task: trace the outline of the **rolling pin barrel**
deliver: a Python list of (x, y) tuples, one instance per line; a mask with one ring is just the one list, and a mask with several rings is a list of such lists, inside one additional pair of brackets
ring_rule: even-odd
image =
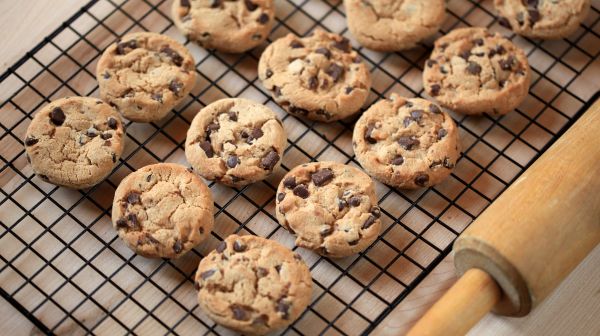
[[(465, 274), (425, 315), (413, 328), (409, 334), (416, 335), (464, 334), (493, 307), (495, 313), (511, 316), (524, 316), (544, 299), (585, 257), (600, 241), (600, 102), (596, 102), (584, 115), (487, 209), (456, 240), (453, 248), (455, 265), (459, 274)], [(474, 303), (466, 310), (469, 301)], [(455, 301), (466, 301), (460, 305)], [(441, 320), (444, 313), (447, 317)]]

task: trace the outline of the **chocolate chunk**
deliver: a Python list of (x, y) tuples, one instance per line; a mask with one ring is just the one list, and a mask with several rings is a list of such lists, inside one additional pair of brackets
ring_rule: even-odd
[(234, 122), (238, 121), (238, 117), (237, 113), (233, 111), (229, 111), (228, 113), (229, 119), (230, 121), (234, 121)]
[(323, 186), (329, 183), (334, 177), (332, 170), (328, 168), (324, 168), (317, 171), (311, 175), (311, 178), (313, 182), (316, 186)]
[(289, 176), (285, 178), (283, 182), (284, 187), (289, 188), (287, 189), (292, 189), (296, 187), (296, 178), (293, 176)]
[(345, 90), (345, 94), (349, 94), (353, 91), (353, 87), (346, 87)]
[(397, 155), (396, 157), (391, 160), (391, 164), (394, 165), (402, 165), (404, 163), (404, 159), (401, 155)]
[(256, 274), (258, 278), (261, 278), (267, 276), (269, 273), (268, 269), (261, 267), (257, 267)]
[(104, 140), (106, 140), (112, 138), (112, 134), (108, 133), (104, 133), (100, 134), (100, 137)]
[(532, 26), (537, 22), (540, 20), (540, 14), (538, 10), (536, 9), (530, 9), (528, 10), (530, 25)]
[(327, 59), (330, 59), (331, 57), (331, 51), (328, 49), (324, 47), (320, 47), (316, 49), (315, 52), (316, 53), (324, 55)]
[(180, 0), (180, 6), (184, 7), (188, 7), (189, 8), (191, 6), (189, 0)]
[(257, 22), (264, 25), (265, 24), (269, 21), (269, 15), (265, 13), (263, 13), (258, 17)]
[(265, 73), (265, 77), (268, 78), (269, 78), (273, 75), (273, 71), (271, 69), (267, 69)]
[(409, 127), (409, 126), (413, 120), (411, 117), (405, 117), (403, 120), (403, 125), (405, 128)]
[(183, 83), (177, 80), (172, 80), (169, 85), (168, 89), (177, 95), (178, 95), (183, 87)]
[(353, 196), (348, 200), (348, 204), (353, 207), (355, 207), (359, 206), (361, 202), (361, 198), (358, 196)]
[(369, 215), (369, 216), (366, 221), (365, 221), (361, 227), (362, 230), (367, 229), (372, 226), (375, 222), (376, 221), (376, 217), (372, 215)]
[(151, 94), (151, 99), (152, 99), (161, 103), (163, 103), (163, 94), (161, 93), (155, 93)]
[(351, 47), (348, 39), (344, 37), (341, 37), (343, 38), (339, 41), (335, 41), (332, 46), (347, 53), (351, 51)]
[(32, 146), (39, 142), (39, 139), (38, 139), (31, 137), (27, 137), (25, 140), (25, 145), (28, 146)]
[(182, 56), (174, 50), (166, 45), (162, 47), (160, 51), (165, 54), (172, 59), (173, 63), (177, 66), (181, 66), (183, 62), (184, 61)]
[(239, 162), (239, 159), (237, 155), (232, 155), (228, 157), (227, 162), (227, 166), (231, 168), (232, 168), (236, 167)]
[(200, 147), (204, 150), (205, 153), (208, 158), (212, 158), (214, 156), (214, 152), (212, 148), (212, 146), (210, 142), (205, 140), (200, 143)]
[(215, 269), (212, 269), (201, 273), (200, 275), (201, 279), (205, 280), (206, 279), (212, 276), (216, 271)]
[(414, 110), (410, 112), (411, 118), (416, 121), (418, 121), (422, 118), (424, 111), (420, 109), (418, 110)]
[(506, 60), (503, 59), (499, 60), (499, 64), (502, 70), (509, 71), (512, 69), (513, 64), (515, 60), (513, 56), (509, 56)]
[(504, 17), (499, 17), (498, 19), (498, 23), (502, 26), (504, 27), (512, 30), (512, 26), (511, 26), (509, 21)]
[(216, 122), (214, 121), (209, 124), (208, 124), (206, 128), (206, 132), (208, 136), (213, 132), (214, 132), (220, 129), (220, 125)]
[(63, 125), (64, 121), (65, 121), (66, 117), (63, 111), (60, 107), (55, 107), (50, 113), (50, 120), (54, 125), (59, 126)]
[(135, 229), (139, 227), (138, 224), (139, 226), (138, 220), (136, 214), (132, 213), (128, 215), (128, 226), (131, 228)]
[(426, 186), (429, 180), (429, 176), (427, 174), (421, 173), (420, 174), (416, 176), (414, 181), (417, 185), (422, 187)]
[(179, 239), (174, 243), (173, 247), (173, 251), (177, 254), (181, 253), (183, 249), (183, 245), (181, 240)]
[(115, 130), (117, 129), (118, 124), (116, 119), (111, 117), (109, 117), (107, 121), (107, 126), (112, 129)]
[(501, 45), (497, 45), (495, 49), (495, 52), (499, 55), (504, 55), (502, 54), (506, 53), (506, 49)]
[(236, 252), (244, 252), (246, 250), (247, 246), (243, 243), (237, 240), (236, 240), (233, 245), (233, 250)]
[(246, 7), (249, 11), (253, 11), (257, 9), (258, 7), (259, 6), (255, 4), (250, 0), (244, 0), (245, 5)]
[(311, 90), (313, 90), (317, 89), (318, 85), (318, 78), (315, 76), (311, 76), (308, 81), (308, 88)]
[(242, 321), (245, 321), (249, 319), (248, 313), (243, 307), (236, 305), (232, 305), (231, 308), (233, 315), (234, 319)]
[(428, 66), (426, 67), (432, 68), (436, 63), (437, 65), (437, 61), (435, 60), (429, 59), (424, 63)]
[(210, 7), (213, 8), (218, 8), (222, 6), (222, 1), (224, 0), (212, 0), (211, 3)]
[(475, 62), (471, 61), (470, 61), (466, 69), (468, 73), (475, 75), (477, 75), (481, 73), (482, 69), (480, 65)]
[(306, 185), (302, 184), (301, 184), (294, 187), (293, 192), (293, 194), (304, 199), (308, 198), (309, 196), (309, 191)]
[(375, 124), (370, 123), (370, 124), (367, 125), (367, 129), (365, 133), (364, 139), (371, 144), (373, 144), (377, 143), (377, 141), (376, 139), (372, 137), (372, 133), (375, 128), (376, 128)]
[(420, 143), (420, 141), (413, 137), (403, 136), (398, 139), (398, 143), (405, 149), (407, 150), (411, 150), (415, 148), (414, 147), (419, 145)]
[(137, 46), (137, 41), (135, 40), (131, 40), (127, 42), (122, 42), (117, 44), (117, 48), (116, 50), (118, 55), (123, 55), (127, 53), (126, 50), (127, 49), (135, 49), (139, 46)]
[(436, 84), (432, 84), (430, 88), (431, 94), (432, 96), (436, 96), (439, 95), (441, 89), (440, 85)]
[(484, 42), (482, 38), (476, 38), (478, 39), (474, 39), (473, 42), (475, 44), (478, 46), (483, 46)]
[(441, 112), (440, 108), (435, 104), (430, 104), (428, 110), (429, 108), (429, 112), (436, 114), (440, 114)]
[(319, 232), (321, 237), (325, 237), (330, 235), (333, 231), (333, 228), (331, 226), (327, 226), (320, 230), (320, 232)]
[(284, 301), (283, 297), (282, 299), (279, 300), (276, 307), (276, 311), (283, 314), (282, 315), (283, 319), (289, 319), (289, 314), (290, 304)]
[(124, 228), (128, 227), (128, 223), (126, 218), (122, 217), (124, 218), (119, 218), (116, 223), (117, 228)]
[(277, 201), (280, 202), (284, 200), (286, 194), (284, 193), (278, 193), (277, 196)]
[(448, 134), (447, 130), (443, 128), (440, 128), (437, 133), (437, 139), (440, 140)]
[(222, 241), (217, 245), (216, 250), (218, 253), (222, 253), (227, 247), (227, 243), (226, 245), (225, 241)]
[(459, 55), (459, 56), (467, 61), (470, 56), (471, 56), (471, 52), (468, 50), (466, 50), (462, 52)]
[(291, 48), (303, 48), (304, 46), (304, 44), (299, 41), (295, 40), (291, 42), (290, 45)]
[(260, 167), (266, 170), (273, 170), (273, 169), (279, 160), (280, 158), (279, 154), (272, 148), (271, 149), (261, 160), (260, 163)]
[(261, 314), (261, 315), (257, 317), (252, 321), (252, 325), (257, 326), (268, 326), (269, 319), (268, 315), (264, 314)]
[(90, 127), (87, 131), (86, 129), (86, 135), (91, 138), (98, 136), (98, 132), (97, 131), (94, 127)]
[(331, 77), (332, 77), (333, 81), (336, 82), (342, 77), (344, 70), (342, 67), (335, 63), (332, 63), (325, 71), (325, 73)]
[(132, 204), (139, 204), (141, 203), (140, 196), (141, 194), (137, 192), (133, 191), (129, 193), (127, 197), (127, 203)]

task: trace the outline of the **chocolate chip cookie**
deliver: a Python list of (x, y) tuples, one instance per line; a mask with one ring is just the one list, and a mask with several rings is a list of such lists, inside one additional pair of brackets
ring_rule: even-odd
[(374, 183), (369, 176), (357, 168), (334, 162), (316, 162), (297, 166), (284, 176), (278, 188), (276, 198), (276, 215), (279, 223), (296, 236), (296, 245), (314, 250), (321, 255), (337, 258), (348, 256), (364, 250), (376, 239), (381, 230), (380, 211), (375, 193)]
[(107, 48), (102, 55), (97, 66), (97, 78), (99, 85), (101, 98), (113, 106), (127, 119), (138, 122), (150, 122), (160, 120), (190, 92), (195, 84), (196, 75), (195, 68), (195, 62), (190, 52), (182, 45), (168, 36), (146, 32), (139, 32), (125, 35), (118, 41)]
[(261, 44), (267, 37), (275, 20), (273, 0), (174, 0), (172, 7), (172, 16), (176, 25), (185, 36), (206, 48), (231, 53), (240, 53), (251, 49)]
[(188, 131), (185, 150), (186, 156), (197, 173), (209, 180), (213, 180), (234, 187), (241, 187), (264, 179), (269, 175), (279, 166), (286, 143), (286, 134), (281, 122), (269, 108), (259, 103), (250, 100), (239, 98), (230, 98), (216, 101), (203, 108), (194, 118)]
[(90, 187), (99, 183), (112, 171), (123, 150), (124, 142), (123, 136), (124, 132), (123, 125), (117, 112), (107, 104), (98, 99), (83, 97), (70, 97), (57, 100), (43, 107), (34, 117), (27, 130), (24, 142), (27, 155), (33, 170), (42, 180), (61, 186), (78, 189)]
[(458, 142), (458, 130), (451, 117), (436, 104), (420, 98), (414, 98), (408, 99), (392, 94), (391, 98), (382, 100), (374, 104), (360, 117), (355, 126), (353, 134), (354, 151), (357, 159), (367, 173), (384, 183), (392, 186), (407, 189), (413, 189), (431, 186), (439, 183), (449, 176), (459, 157)]
[(591, 0), (495, 0), (494, 3), (496, 8), (499, 13), (499, 23), (508, 28), (521, 35), (533, 38), (548, 39), (558, 39), (566, 37), (575, 32), (587, 15), (591, 6)]
[(160, 258), (177, 258), (193, 248), (209, 236), (213, 226), (213, 203), (210, 191), (201, 179), (181, 165), (169, 163), (160, 163), (146, 166), (130, 174), (121, 181), (115, 193), (112, 209), (112, 218), (113, 226), (117, 231), (120, 238), (136, 253), (145, 257)]
[(484, 28), (462, 28), (454, 30), (437, 40), (430, 58), (425, 62), (423, 74), (423, 84), (426, 92), (444, 106), (464, 114), (478, 114), (487, 113), (491, 115), (503, 115), (515, 109), (527, 96), (530, 84), (531, 72), (525, 53), (510, 41), (497, 33), (492, 33)]
[(312, 293), (312, 281), (309, 269), (299, 256), (277, 242), (259, 237), (231, 235), (218, 245), (216, 249), (201, 260), (195, 278), (200, 308), (217, 323), (248, 335), (263, 335), (291, 324), (304, 310), (310, 302)]
[(348, 26), (351, 32), (362, 45), (370, 49), (381, 51), (395, 51), (413, 48), (420, 42), (436, 33), (443, 23), (445, 18), (445, 0), (343, 0), (346, 11)]
[(290, 34), (273, 42), (262, 54), (259, 63), (259, 77), (266, 88), (271, 91), (275, 101), (289, 112), (313, 120), (329, 122), (345, 118), (357, 112), (367, 99), (371, 84), (370, 75), (366, 66), (352, 49), (348, 39), (336, 34), (329, 33), (316, 29), (312, 35), (302, 38)]

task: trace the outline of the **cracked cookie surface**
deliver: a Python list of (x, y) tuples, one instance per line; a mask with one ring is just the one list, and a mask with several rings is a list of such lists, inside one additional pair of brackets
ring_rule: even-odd
[(527, 96), (530, 84), (531, 72), (525, 53), (510, 41), (497, 33), (492, 33), (484, 28), (460, 28), (452, 31), (446, 35), (436, 40), (430, 59), (425, 62), (423, 74), (423, 84), (426, 92), (444, 106), (462, 114), (478, 114), (503, 115), (515, 109)]
[(181, 165), (169, 163), (160, 163), (146, 166), (130, 174), (122, 180), (115, 192), (112, 210), (112, 218), (113, 226), (117, 231), (120, 238), (136, 253), (145, 257), (162, 258), (176, 258), (184, 254), (193, 248), (210, 235), (213, 225), (213, 203), (211, 194), (208, 188), (200, 178)]
[(112, 105), (127, 119), (138, 122), (150, 122), (160, 120), (186, 96), (190, 93), (195, 84), (196, 75), (195, 68), (195, 62), (190, 52), (182, 45), (168, 36), (146, 32), (126, 34), (121, 40), (109, 46), (103, 53), (98, 63), (96, 74), (102, 99)]
[(107, 104), (98, 99), (86, 97), (69, 97), (54, 101), (42, 108), (36, 115), (28, 127), (24, 143), (27, 155), (34, 172), (43, 180), (61, 186), (79, 189), (90, 187), (99, 183), (111, 172), (122, 153), (124, 144), (124, 132), (123, 125), (117, 112)]
[(345, 118), (359, 111), (366, 100), (371, 86), (370, 74), (366, 66), (352, 49), (348, 40), (344, 37), (317, 29), (308, 37), (300, 37), (290, 34), (277, 40), (267, 47), (261, 56), (258, 69), (258, 73), (264, 87), (271, 91), (275, 101), (290, 113), (313, 120), (329, 122)]
[(566, 37), (575, 32), (581, 23), (585, 18), (591, 6), (591, 0), (495, 0), (494, 4), (500, 16), (499, 23), (507, 28), (511, 29), (518, 34), (532, 38), (549, 39), (558, 39)]
[(377, 238), (381, 229), (380, 212), (373, 182), (369, 176), (357, 168), (335, 162), (315, 162), (297, 166), (285, 175), (278, 187), (276, 199), (276, 215), (279, 223), (296, 236), (296, 245), (313, 250), (322, 255), (336, 258), (348, 256), (364, 250)]
[(357, 159), (365, 170), (372, 176), (386, 184), (396, 187), (408, 189), (413, 189), (431, 186), (441, 182), (449, 175), (454, 167), (459, 156), (458, 143), (458, 130), (451, 117), (437, 105), (426, 100), (418, 98), (408, 99), (392, 94), (391, 99), (382, 100), (374, 104), (360, 117), (355, 126), (353, 134), (354, 151)]
[(264, 179), (272, 173), (280, 165), (287, 139), (286, 134), (281, 122), (269, 108), (259, 103), (247, 99), (237, 98), (228, 98), (216, 101), (201, 109), (194, 118), (187, 134), (185, 153), (187, 158), (197, 173), (207, 179), (216, 181), (232, 187), (241, 187)]
[(358, 40), (360, 44), (370, 49), (381, 51), (395, 51), (409, 49), (416, 46), (419, 42), (436, 33), (443, 23), (445, 16), (445, 0), (343, 0), (347, 16), (348, 26), (354, 37)]
[(277, 242), (256, 236), (243, 236), (231, 235), (218, 245), (216, 249), (201, 260), (195, 278), (196, 287), (199, 291), (198, 300), (200, 308), (217, 323), (245, 334), (263, 335), (291, 324), (304, 310), (310, 302), (312, 294), (312, 281), (309, 269), (300, 256)]
[(273, 0), (174, 0), (172, 7), (172, 16), (176, 25), (182, 33), (205, 48), (218, 50), (223, 52), (240, 53), (251, 49), (261, 44), (267, 38), (275, 19)]

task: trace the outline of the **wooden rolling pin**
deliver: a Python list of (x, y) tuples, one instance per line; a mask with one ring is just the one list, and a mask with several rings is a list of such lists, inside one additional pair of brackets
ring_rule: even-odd
[(492, 309), (498, 314), (510, 316), (524, 316), (540, 303), (585, 257), (600, 241), (600, 101), (597, 101), (580, 119), (462, 233), (454, 243), (455, 265), (461, 277), (448, 291), (410, 330), (409, 335), (464, 335), (484, 316)]

